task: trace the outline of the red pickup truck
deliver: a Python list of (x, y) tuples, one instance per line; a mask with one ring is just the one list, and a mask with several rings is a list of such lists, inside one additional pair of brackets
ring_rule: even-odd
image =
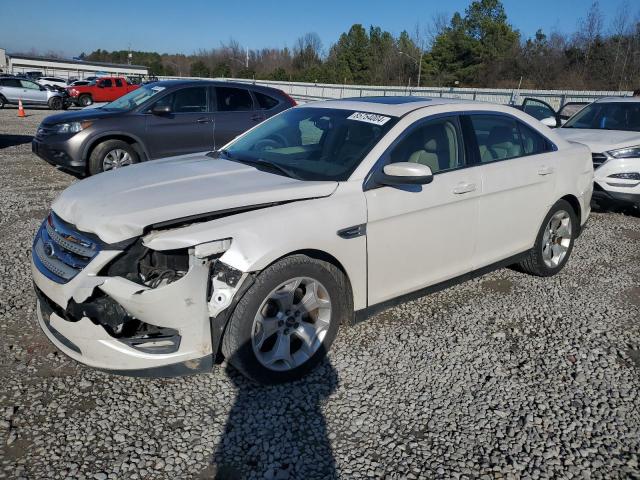
[(111, 102), (126, 94), (138, 88), (138, 85), (129, 84), (124, 77), (101, 77), (88, 85), (68, 87), (67, 88), (71, 101), (77, 105), (85, 107), (95, 102)]

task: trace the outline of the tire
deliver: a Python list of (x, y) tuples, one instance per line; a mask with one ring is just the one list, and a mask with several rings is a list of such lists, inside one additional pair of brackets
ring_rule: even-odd
[[(353, 306), (350, 287), (344, 273), (333, 264), (298, 254), (280, 260), (262, 271), (238, 303), (230, 319), (222, 340), (222, 353), (232, 366), (254, 382), (262, 384), (276, 384), (299, 379), (315, 367), (326, 355), (337, 334), (340, 322), (353, 316)], [(276, 357), (275, 352), (279, 341), (285, 342), (289, 347), (289, 361), (277, 360), (268, 365), (270, 356)], [(320, 306), (298, 314), (299, 309), (304, 310), (300, 297), (310, 304)], [(313, 332), (312, 340), (306, 345), (301, 335)], [(265, 334), (268, 327), (260, 328), (270, 322), (273, 334)], [(315, 283), (318, 294), (314, 294), (312, 289)], [(290, 308), (285, 315), (284, 308)], [(259, 310), (265, 316), (258, 316)], [(293, 303), (287, 303), (292, 297)]]
[(53, 110), (58, 110), (62, 109), (64, 103), (61, 97), (53, 97), (49, 100), (48, 104), (49, 108)]
[[(95, 147), (90, 155), (88, 168), (90, 176), (101, 172), (122, 167), (139, 162), (139, 158), (137, 153), (133, 147), (127, 143), (121, 140), (108, 140), (101, 143)], [(119, 158), (123, 160), (118, 164), (112, 163), (113, 167), (109, 168), (110, 158), (113, 162)], [(128, 155), (128, 160), (126, 156), (121, 157), (121, 153)]]
[[(579, 227), (577, 216), (572, 206), (566, 200), (558, 200), (551, 208), (544, 220), (536, 238), (534, 246), (530, 251), (527, 258), (518, 265), (521, 271), (532, 275), (546, 277), (552, 276), (560, 272), (568, 260), (573, 249), (576, 233)], [(560, 227), (556, 226), (560, 220)]]
[(93, 102), (91, 95), (87, 94), (83, 94), (79, 96), (78, 101), (79, 105), (82, 107), (86, 107), (92, 104)]
[(6, 104), (7, 103), (5, 98), (4, 97), (0, 95), (0, 109), (3, 109)]

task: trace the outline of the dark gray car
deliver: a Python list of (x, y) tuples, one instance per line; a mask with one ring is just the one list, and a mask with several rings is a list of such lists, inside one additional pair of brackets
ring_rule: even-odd
[(219, 81), (173, 80), (147, 84), (104, 106), (50, 116), (43, 120), (32, 143), (32, 151), (51, 164), (80, 175), (89, 175), (143, 161), (191, 153), (209, 151), (221, 147), (240, 134), (264, 120), (297, 104), (281, 90), (254, 85)]

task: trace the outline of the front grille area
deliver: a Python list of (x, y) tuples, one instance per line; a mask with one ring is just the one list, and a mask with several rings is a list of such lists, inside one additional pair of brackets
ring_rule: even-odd
[(599, 168), (602, 164), (606, 162), (608, 159), (607, 155), (603, 153), (592, 153), (592, 157), (593, 165), (594, 169), (595, 169)]
[(40, 140), (54, 133), (54, 128), (51, 126), (45, 126), (41, 124), (37, 130), (36, 133), (35, 137)]
[(79, 232), (72, 226), (58, 217), (52, 211), (41, 226), (35, 238), (32, 250), (32, 256), (39, 271), (52, 280), (58, 283), (66, 283), (77, 275), (100, 251), (99, 243), (88, 236)]

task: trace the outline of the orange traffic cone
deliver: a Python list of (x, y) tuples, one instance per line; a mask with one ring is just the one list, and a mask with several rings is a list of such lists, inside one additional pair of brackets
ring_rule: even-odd
[(24, 117), (26, 116), (25, 113), (21, 99), (19, 99), (18, 112), (18, 117)]

